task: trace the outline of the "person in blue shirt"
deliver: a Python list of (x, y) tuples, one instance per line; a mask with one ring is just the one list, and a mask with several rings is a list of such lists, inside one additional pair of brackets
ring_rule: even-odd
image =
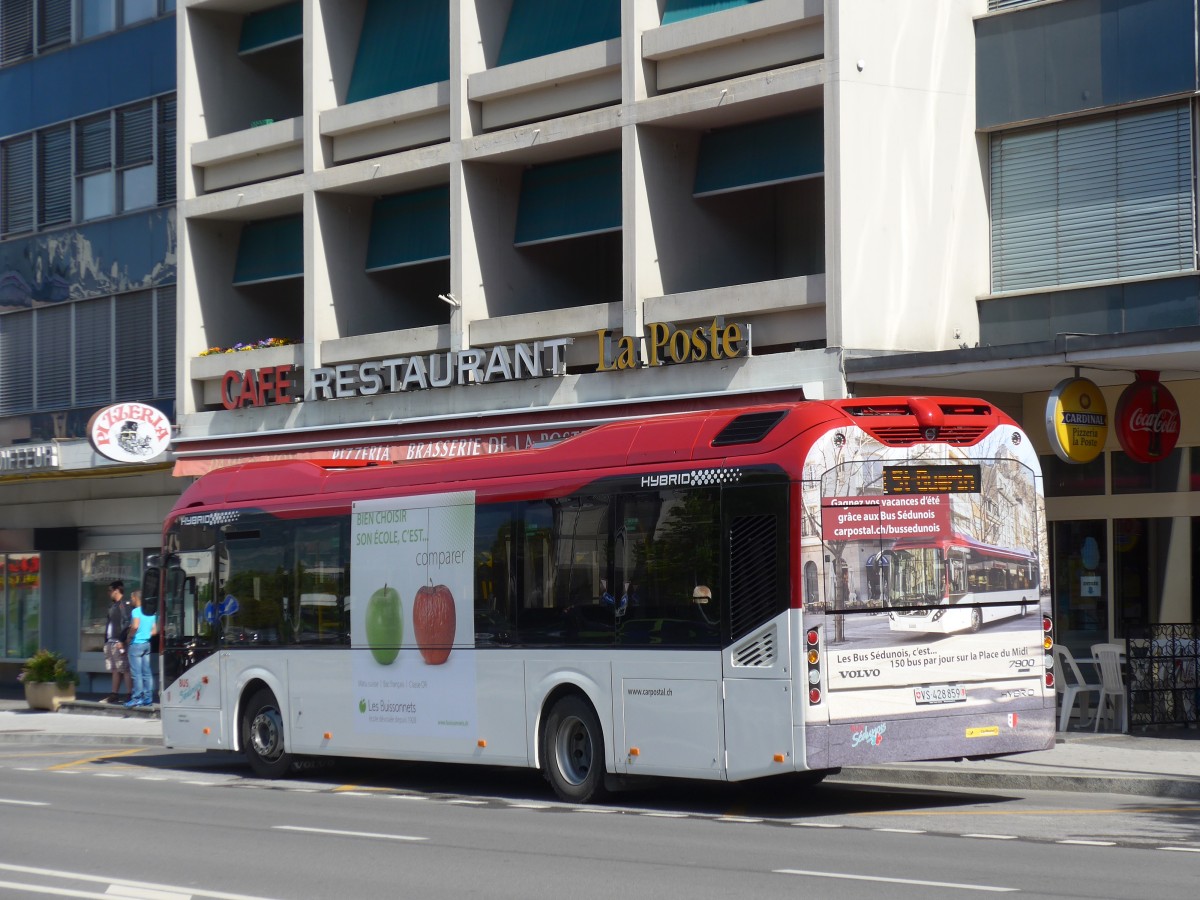
[(131, 699), (124, 705), (129, 708), (150, 706), (153, 702), (154, 682), (150, 661), (151, 639), (157, 632), (156, 616), (145, 614), (142, 608), (141, 591), (132, 591), (131, 596), (134, 605), (131, 615), (128, 655), (133, 684)]

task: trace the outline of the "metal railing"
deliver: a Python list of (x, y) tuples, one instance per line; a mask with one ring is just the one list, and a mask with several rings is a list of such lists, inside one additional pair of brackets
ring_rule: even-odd
[(1126, 674), (1130, 729), (1163, 724), (1184, 724), (1196, 722), (1200, 688), (1197, 675), (1200, 670), (1200, 625), (1193, 623), (1147, 625), (1132, 630), (1126, 640)]

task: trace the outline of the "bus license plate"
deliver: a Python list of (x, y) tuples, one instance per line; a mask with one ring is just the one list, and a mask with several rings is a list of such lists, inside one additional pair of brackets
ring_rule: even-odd
[(965, 702), (967, 698), (965, 687), (953, 684), (945, 685), (926, 685), (914, 688), (914, 698), (917, 705)]

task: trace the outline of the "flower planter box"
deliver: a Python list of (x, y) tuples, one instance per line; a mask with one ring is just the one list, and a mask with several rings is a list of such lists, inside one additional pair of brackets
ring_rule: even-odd
[(54, 682), (25, 682), (24, 687), (27, 704), (32, 709), (48, 710), (56, 712), (62, 703), (75, 700), (76, 694), (74, 685), (61, 686)]

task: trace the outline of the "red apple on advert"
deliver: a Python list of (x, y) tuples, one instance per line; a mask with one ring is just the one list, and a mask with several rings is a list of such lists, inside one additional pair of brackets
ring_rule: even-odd
[(452, 649), (456, 628), (455, 600), (450, 590), (446, 585), (426, 585), (417, 590), (413, 605), (413, 629), (418, 648), (425, 662), (430, 665), (440, 665), (446, 661)]

